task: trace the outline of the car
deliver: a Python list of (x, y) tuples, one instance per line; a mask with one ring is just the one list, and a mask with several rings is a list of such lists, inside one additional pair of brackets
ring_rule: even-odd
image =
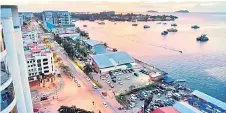
[(111, 82), (116, 83), (116, 80), (114, 79), (111, 80), (113, 81)]
[(41, 97), (40, 101), (43, 101), (49, 99), (45, 96)]
[(134, 102), (137, 100), (133, 98), (131, 96), (130, 99), (133, 103)]
[(107, 102), (103, 102), (105, 108), (109, 106), (105, 103)]
[(116, 80), (121, 81), (121, 78), (117, 77), (119, 78)]
[(130, 108), (133, 108), (137, 105), (133, 102), (130, 102), (130, 106), (129, 104)]
[(124, 84), (120, 81), (119, 84), (122, 85)]
[(110, 84), (110, 81), (108, 80), (106, 80), (106, 83)]
[(88, 76), (87, 79), (89, 82), (91, 80)]
[(109, 85), (111, 86), (109, 87), (114, 88), (114, 85), (112, 84)]
[(107, 79), (106, 78), (102, 76), (101, 79), (103, 80)]
[(131, 77), (127, 76), (126, 79), (130, 80), (130, 78)]
[(108, 78), (109, 76), (109, 74), (108, 74), (104, 77)]
[(135, 74), (133, 75), (138, 77), (139, 76), (138, 73), (133, 73)]
[(93, 85), (93, 88), (95, 89), (99, 88), (95, 85)]
[(78, 83), (77, 86), (80, 87), (82, 86)]
[(77, 83), (79, 82), (75, 79), (74, 82)]

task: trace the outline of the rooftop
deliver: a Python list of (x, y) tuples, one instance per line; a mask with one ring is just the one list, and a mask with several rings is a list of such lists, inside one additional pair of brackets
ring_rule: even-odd
[(41, 52), (41, 49), (36, 48), (29, 51), (33, 53), (36, 52)]
[(93, 47), (94, 46), (99, 44), (103, 44), (101, 42), (94, 40), (86, 40), (85, 43)]
[(191, 93), (194, 95), (204, 100), (206, 100), (206, 101), (211, 103), (215, 105), (216, 106), (220, 107), (221, 109), (226, 110), (226, 103), (223, 102), (208, 95), (197, 90), (195, 90)]
[(99, 54), (103, 54), (111, 51), (108, 51), (104, 45), (103, 44), (99, 44), (93, 47), (93, 49), (94, 53)]
[(185, 102), (177, 102), (172, 106), (180, 112), (183, 113), (203, 113), (194, 107)]
[(117, 52), (111, 52), (103, 54), (91, 55), (90, 55), (96, 63), (100, 69), (107, 68), (107, 67), (111, 67), (125, 64), (130, 63), (136, 62), (135, 61), (130, 55), (125, 52), (121, 51)]
[(26, 46), (30, 47), (34, 47), (38, 45), (35, 43), (30, 43)]
[(174, 108), (170, 106), (168, 107), (164, 107), (158, 108), (151, 112), (152, 113), (181, 113), (179, 111)]

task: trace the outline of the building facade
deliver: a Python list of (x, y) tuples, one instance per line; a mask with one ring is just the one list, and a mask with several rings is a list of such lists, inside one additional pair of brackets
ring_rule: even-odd
[(42, 14), (42, 18), (44, 23), (47, 22), (50, 24), (55, 25), (70, 25), (71, 23), (71, 13), (70, 13), (67, 11), (43, 11)]
[(26, 23), (31, 20), (34, 16), (32, 12), (19, 12), (20, 24), (23, 25), (24, 21)]
[(28, 75), (26, 63), (23, 46), (21, 29), (17, 6), (13, 5), (2, 5), (1, 8), (1, 32), (0, 39), (1, 53), (0, 57), (1, 65), (1, 87), (0, 85), (1, 97), (0, 101), (1, 103), (1, 110), (0, 108), (1, 113), (33, 113), (33, 106), (31, 98), (30, 90), (28, 80)]
[(22, 32), (22, 38), (26, 40), (27, 39), (29, 39), (35, 42), (39, 41), (38, 40), (38, 33), (35, 31), (30, 31), (28, 32)]

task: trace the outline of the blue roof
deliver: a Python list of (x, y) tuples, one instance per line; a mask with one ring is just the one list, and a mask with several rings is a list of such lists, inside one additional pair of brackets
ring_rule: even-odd
[(183, 102), (177, 102), (172, 106), (180, 112), (183, 113), (202, 113), (202, 112), (192, 106), (187, 103)]
[(86, 40), (86, 39), (82, 37), (77, 35), (73, 35), (72, 38), (74, 40)]
[(93, 47), (94, 46), (99, 44), (103, 44), (101, 42), (94, 40), (88, 40), (86, 41), (85, 42), (85, 43)]
[(94, 53), (98, 54), (102, 54), (105, 53), (110, 52), (110, 50), (109, 52), (103, 44), (97, 44), (99, 45), (95, 45), (93, 48)]
[(46, 25), (51, 31), (54, 27), (54, 25), (50, 23), (46, 22)]
[(130, 55), (125, 52), (121, 51), (117, 52), (110, 52), (102, 54), (92, 55), (90, 55), (96, 63), (100, 69), (106, 68), (109, 67), (121, 65), (129, 63), (132, 63), (136, 61), (130, 56)]
[(211, 103), (215, 105), (216, 106), (220, 107), (221, 109), (226, 110), (226, 103), (223, 102), (208, 95), (197, 90), (195, 90), (191, 93), (194, 95), (204, 100), (206, 100), (206, 101)]
[(163, 79), (164, 82), (166, 83), (170, 83), (174, 82), (174, 79), (168, 76), (164, 76)]

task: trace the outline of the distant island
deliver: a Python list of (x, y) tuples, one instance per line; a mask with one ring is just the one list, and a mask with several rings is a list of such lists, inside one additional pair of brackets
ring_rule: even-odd
[(153, 10), (149, 10), (146, 12), (158, 13), (158, 11)]
[(174, 12), (178, 13), (189, 13), (189, 11), (187, 10), (181, 10), (177, 11)]

